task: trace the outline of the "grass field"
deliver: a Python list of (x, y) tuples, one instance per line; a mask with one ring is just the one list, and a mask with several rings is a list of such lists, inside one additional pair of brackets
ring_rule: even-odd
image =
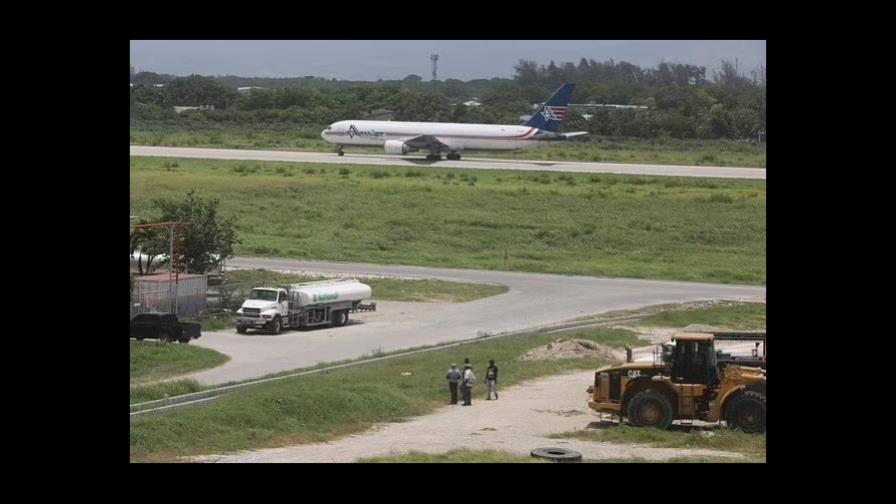
[[(444, 374), (448, 364), (470, 357), (475, 369), (481, 370), (484, 363), (493, 358), (500, 367), (503, 388), (537, 377), (578, 369), (592, 369), (603, 363), (593, 359), (575, 359), (547, 362), (520, 362), (514, 360), (529, 350), (552, 341), (557, 336), (543, 334), (472, 342), (464, 345), (311, 375), (280, 380), (220, 398), (208, 404), (159, 416), (134, 418), (130, 430), (130, 456), (133, 461), (170, 460), (180, 455), (209, 454), (246, 449), (325, 441), (350, 433), (361, 431), (378, 422), (392, 422), (431, 411), (444, 404), (446, 397)], [(616, 329), (598, 329), (579, 333), (578, 337), (604, 342), (633, 345), (638, 340), (632, 332)]]
[[(766, 167), (766, 146), (748, 142), (728, 140), (687, 140), (666, 138), (648, 139), (586, 137), (580, 140), (560, 143), (537, 149), (503, 152), (470, 152), (469, 157), (492, 157), (516, 159), (661, 164), (756, 167)], [(139, 126), (130, 129), (130, 144), (137, 145), (221, 148), (242, 149), (265, 149), (333, 152), (334, 146), (320, 139), (318, 132), (325, 127), (306, 129), (301, 132), (289, 125), (278, 127), (257, 126), (177, 127), (169, 125)], [(383, 148), (365, 147), (347, 147), (346, 152), (383, 154)]]
[(357, 166), (339, 167), (289, 163), (172, 159), (135, 157), (130, 160), (131, 214), (152, 218), (147, 204), (154, 197), (179, 198), (192, 187), (202, 196), (221, 198), (221, 213), (234, 219), (243, 244), (236, 246), (236, 254), (247, 255), (595, 275), (747, 283), (765, 283), (766, 198), (765, 181), (527, 172)]
[(130, 378), (132, 383), (148, 382), (217, 366), (229, 360), (227, 356), (215, 351), (193, 345), (175, 344), (156, 341), (140, 341), (130, 340)]
[(766, 330), (766, 303), (740, 303), (726, 302), (708, 309), (676, 309), (663, 311), (640, 320), (639, 325), (681, 328), (691, 324), (705, 324), (735, 330)]
[(161, 399), (165, 397), (172, 397), (201, 391), (204, 387), (196, 381), (191, 379), (184, 379), (147, 384), (143, 383), (132, 384), (130, 388), (130, 404), (133, 404)]
[(582, 430), (551, 435), (550, 437), (558, 439), (573, 439), (619, 443), (645, 444), (656, 447), (675, 448), (708, 449), (741, 453), (747, 456), (744, 462), (766, 462), (766, 434), (749, 434), (724, 428), (705, 432), (698, 429), (690, 430), (683, 426), (673, 426), (673, 430), (662, 430), (650, 428), (638, 428), (625, 425), (616, 425), (598, 429)]

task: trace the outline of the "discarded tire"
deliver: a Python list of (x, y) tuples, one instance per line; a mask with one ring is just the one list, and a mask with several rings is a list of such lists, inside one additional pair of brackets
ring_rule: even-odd
[(575, 451), (562, 448), (540, 448), (532, 450), (530, 454), (532, 457), (548, 459), (557, 462), (564, 463), (581, 462), (582, 458), (582, 454)]

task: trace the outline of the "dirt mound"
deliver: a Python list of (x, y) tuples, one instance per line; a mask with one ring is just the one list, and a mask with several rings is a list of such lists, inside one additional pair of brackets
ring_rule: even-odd
[(519, 360), (528, 361), (535, 361), (554, 360), (574, 358), (601, 358), (613, 360), (620, 360), (624, 359), (624, 353), (596, 343), (590, 340), (561, 338), (541, 347), (532, 350), (523, 355)]

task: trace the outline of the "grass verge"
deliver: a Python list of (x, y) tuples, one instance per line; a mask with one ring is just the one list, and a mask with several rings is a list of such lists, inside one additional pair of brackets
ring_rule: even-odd
[(183, 380), (169, 381), (150, 384), (141, 384), (131, 385), (130, 390), (130, 404), (134, 404), (187, 394), (201, 391), (205, 388), (195, 380), (188, 379)]
[(229, 361), (229, 357), (218, 352), (193, 345), (175, 344), (153, 340), (145, 341), (130, 340), (130, 378), (132, 383), (148, 382), (217, 366)]
[(704, 324), (736, 330), (766, 330), (766, 303), (749, 303), (721, 302), (713, 306), (699, 305), (662, 311), (641, 320), (638, 325), (666, 327), (683, 327), (693, 324)]
[(428, 166), (418, 169), (382, 166), (323, 166), (311, 164), (133, 157), (130, 161), (131, 213), (152, 218), (149, 202), (156, 197), (179, 198), (191, 188), (202, 196), (220, 198), (222, 215), (233, 219), (242, 242), (234, 248), (237, 255), (284, 257), (503, 270), (721, 282), (765, 283), (766, 181), (488, 170), (461, 170)]

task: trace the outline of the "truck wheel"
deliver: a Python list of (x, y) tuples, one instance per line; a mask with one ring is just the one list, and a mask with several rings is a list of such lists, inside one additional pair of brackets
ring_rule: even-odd
[(348, 317), (348, 312), (343, 310), (339, 310), (333, 314), (333, 325), (338, 327), (339, 326), (343, 326), (347, 323)]
[(282, 325), (281, 320), (279, 316), (276, 316), (271, 323), (271, 333), (275, 335), (279, 334), (281, 330)]
[(747, 433), (761, 433), (766, 431), (766, 395), (755, 391), (746, 391), (731, 399), (726, 408), (725, 419), (729, 427), (734, 429), (739, 428)]
[(627, 410), (627, 414), (630, 424), (637, 427), (653, 427), (661, 429), (668, 429), (673, 420), (672, 407), (668, 399), (663, 395), (651, 389), (647, 389), (636, 394), (629, 402)]
[(236, 327), (236, 331), (241, 334), (245, 333), (247, 332), (247, 328), (246, 326), (238, 325)]

